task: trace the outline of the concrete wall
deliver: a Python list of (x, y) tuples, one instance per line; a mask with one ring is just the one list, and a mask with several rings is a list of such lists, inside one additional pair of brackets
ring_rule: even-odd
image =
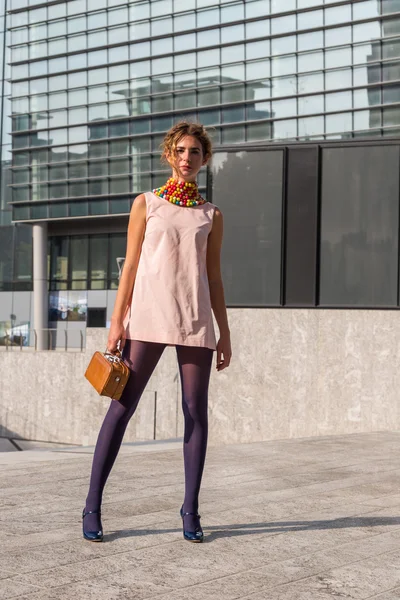
[[(400, 385), (400, 322), (397, 311), (356, 310), (258, 309), (229, 309), (233, 348), (233, 360), (230, 368), (220, 373), (213, 370), (210, 391), (210, 442), (214, 444), (385, 430), (400, 429), (399, 395)], [(98, 396), (82, 376), (94, 350), (106, 348), (107, 331), (103, 329), (88, 329), (85, 353), (41, 352), (0, 352), (0, 435), (13, 435), (30, 439), (87, 445), (94, 443), (109, 401)], [(174, 348), (167, 348), (149, 383), (135, 416), (130, 423), (125, 441), (154, 439), (166, 439), (182, 436), (182, 419), (180, 407), (180, 386)], [(155, 411), (155, 395), (157, 391), (157, 406)]]

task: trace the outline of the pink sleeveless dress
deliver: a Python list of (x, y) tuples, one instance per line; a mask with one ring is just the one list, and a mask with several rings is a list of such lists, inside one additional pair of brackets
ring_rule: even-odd
[(145, 194), (147, 209), (145, 234), (130, 306), (124, 321), (127, 339), (164, 343), (168, 345), (180, 345), (205, 347), (216, 350), (216, 341), (212, 316), (210, 295), (206, 264), (207, 240), (212, 227), (215, 205), (208, 203), (194, 207), (184, 207), (175, 205), (151, 192)]

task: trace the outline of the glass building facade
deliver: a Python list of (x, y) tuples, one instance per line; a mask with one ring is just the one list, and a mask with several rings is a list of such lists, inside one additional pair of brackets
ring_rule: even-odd
[[(212, 167), (199, 173), (200, 191), (221, 206), (226, 216), (224, 276), (229, 306), (400, 306), (398, 255), (398, 170), (396, 164), (400, 135), (400, 0), (248, 0), (244, 1), (188, 0), (62, 0), (3, 0), (0, 31), (3, 78), (2, 130), (0, 291), (32, 291), (32, 223), (48, 222), (48, 268), (50, 293), (87, 293), (88, 308), (106, 307), (108, 321), (125, 250), (127, 217), (135, 196), (164, 183), (169, 171), (160, 161), (160, 144), (168, 127), (182, 118), (204, 122), (212, 136), (216, 153)], [(235, 199), (223, 191), (236, 176)], [(347, 148), (337, 153), (326, 146), (337, 144)], [(370, 184), (362, 186), (353, 176), (355, 172)], [(383, 197), (387, 203), (384, 224), (382, 214)], [(382, 232), (375, 236), (377, 221), (381, 220)], [(376, 155), (364, 146), (376, 144)]]
[[(36, 5), (36, 0), (9, 0), (9, 36), (11, 65), (12, 165), (12, 199), (13, 221), (56, 219), (113, 214), (126, 214), (135, 195), (163, 183), (167, 172), (159, 160), (159, 145), (165, 131), (179, 118), (198, 119), (210, 128), (216, 145), (293, 140), (317, 140), (399, 135), (400, 129), (400, 0), (367, 0), (348, 2), (312, 0), (254, 0), (229, 2), (210, 0), (163, 0), (124, 2), (117, 0), (73, 0)], [(205, 172), (199, 182), (205, 187)]]

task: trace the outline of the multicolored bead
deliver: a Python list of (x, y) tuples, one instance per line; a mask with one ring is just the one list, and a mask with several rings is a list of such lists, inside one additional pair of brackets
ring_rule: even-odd
[(162, 186), (153, 190), (154, 194), (169, 201), (170, 202), (176, 205), (188, 207), (197, 206), (206, 203), (206, 201), (199, 193), (197, 183), (193, 182), (185, 182), (177, 180), (171, 177), (168, 180), (165, 185)]

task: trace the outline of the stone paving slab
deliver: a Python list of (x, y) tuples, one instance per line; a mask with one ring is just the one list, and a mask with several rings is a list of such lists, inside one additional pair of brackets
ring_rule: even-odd
[(206, 537), (203, 545), (184, 542), (178, 513), (183, 493), (183, 466), (181, 440), (151, 444), (124, 445), (106, 488), (103, 507), (104, 543), (94, 544), (82, 540), (80, 517), (87, 489), (93, 448), (69, 448), (0, 453), (0, 600), (129, 600), (202, 600), (208, 596), (221, 600), (324, 600), (334, 598), (400, 600), (400, 432), (376, 433), (236, 445), (209, 448), (201, 496), (201, 515)]

